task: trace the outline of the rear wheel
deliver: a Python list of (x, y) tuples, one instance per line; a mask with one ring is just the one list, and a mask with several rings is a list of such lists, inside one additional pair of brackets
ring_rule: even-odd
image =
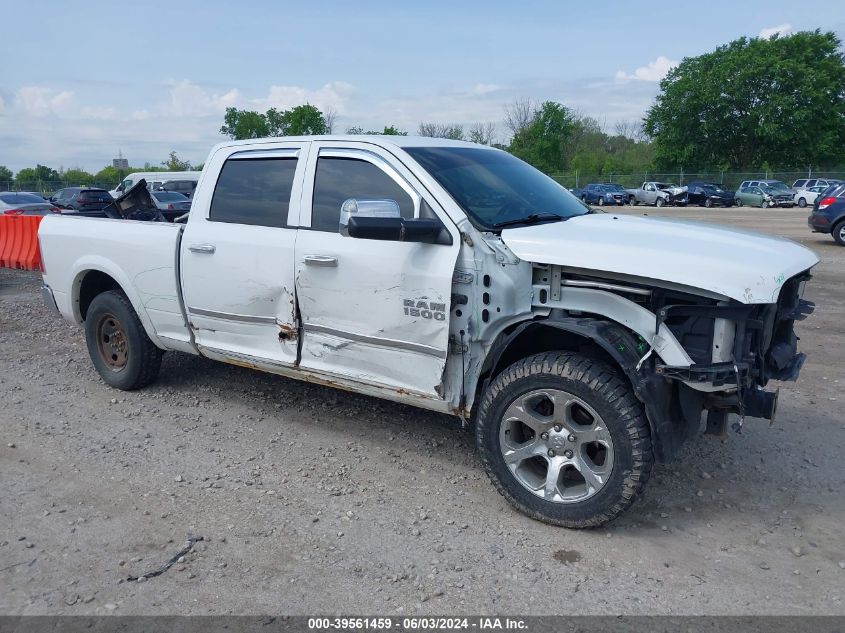
[(845, 246), (845, 220), (842, 220), (835, 225), (832, 230), (832, 235), (836, 243), (841, 246)]
[(95, 297), (88, 309), (85, 320), (86, 343), (93, 364), (104, 381), (111, 386), (123, 390), (136, 390), (154, 381), (159, 372), (163, 352), (150, 340), (128, 298), (121, 291), (107, 291)]
[(496, 377), (483, 396), (477, 415), (477, 445), (487, 472), (499, 492), (516, 508), (532, 518), (562, 527), (581, 528), (598, 526), (614, 519), (631, 505), (643, 488), (651, 472), (653, 459), (649, 427), (640, 402), (636, 399), (628, 382), (602, 362), (569, 352), (552, 352), (526, 358), (512, 365)]

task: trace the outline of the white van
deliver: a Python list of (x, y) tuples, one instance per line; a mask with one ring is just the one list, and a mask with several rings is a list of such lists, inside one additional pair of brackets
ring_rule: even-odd
[(164, 172), (135, 172), (130, 174), (114, 189), (108, 192), (116, 199), (122, 195), (141, 179), (145, 179), (147, 183), (147, 188), (151, 191), (158, 190), (164, 183), (176, 180), (198, 181), (201, 171)]

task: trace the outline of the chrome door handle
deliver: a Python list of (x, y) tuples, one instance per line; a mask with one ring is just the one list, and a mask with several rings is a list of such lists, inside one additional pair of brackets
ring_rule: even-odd
[(198, 253), (213, 254), (217, 248), (214, 245), (205, 243), (194, 243), (189, 246), (189, 250), (193, 252)]
[(328, 267), (336, 267), (338, 264), (337, 257), (325, 255), (305, 255), (304, 258), (306, 265)]

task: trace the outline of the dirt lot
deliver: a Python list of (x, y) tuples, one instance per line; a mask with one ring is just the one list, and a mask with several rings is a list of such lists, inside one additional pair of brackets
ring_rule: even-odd
[[(808, 233), (804, 210), (659, 210), (640, 207), (622, 212), (686, 217), (757, 229), (799, 240), (822, 256), (807, 296), (817, 302), (817, 313), (799, 326), (802, 348), (810, 357), (798, 382), (783, 384), (776, 425), (753, 419), (725, 442), (703, 438), (688, 445), (676, 463), (657, 467), (644, 497), (625, 516), (605, 529), (577, 532), (545, 526), (514, 512), (488, 482), (475, 455), (473, 437), (449, 417), (179, 354), (167, 354), (158, 383), (131, 395), (105, 387), (91, 367), (80, 329), (51, 317), (40, 302), (37, 274), (0, 270), (0, 614), (412, 613), (631, 614), (845, 614), (845, 495), (843, 387), (845, 380), (845, 252), (828, 237)], [(194, 552), (161, 576), (139, 583), (123, 579), (157, 568), (181, 548), (187, 535), (205, 536)]]

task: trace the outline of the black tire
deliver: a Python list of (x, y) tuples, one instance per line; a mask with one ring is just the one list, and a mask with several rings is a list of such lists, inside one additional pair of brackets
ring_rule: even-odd
[(711, 208), (713, 205), (713, 203), (711, 199), (707, 198), (704, 202), (704, 207), (707, 208)]
[(735, 206), (740, 207), (742, 206), (742, 201), (738, 198), (734, 200)]
[[(159, 372), (163, 353), (149, 338), (138, 316), (127, 297), (120, 291), (112, 290), (97, 295), (91, 303), (86, 314), (85, 325), (86, 342), (91, 360), (101, 377), (108, 385), (123, 390), (134, 390), (142, 388), (155, 380)], [(106, 331), (111, 331), (110, 342), (106, 343), (104, 337)]]
[[(649, 426), (641, 404), (636, 398), (628, 381), (603, 362), (568, 352), (550, 352), (529, 357), (513, 364), (496, 377), (483, 395), (476, 419), (476, 440), (481, 459), (495, 487), (515, 508), (534, 519), (554, 525), (571, 528), (586, 528), (602, 525), (614, 519), (629, 507), (641, 492), (650, 475), (654, 461)], [(583, 500), (565, 503), (542, 498), (521, 483), (506, 464), (500, 443), (504, 415), (510, 405), (520, 398), (537, 389), (561, 390), (573, 395), (598, 413), (612, 441), (613, 453), (612, 469), (605, 482), (595, 493)]]
[(635, 197), (631, 197), (629, 200), (630, 204), (633, 206), (638, 206), (639, 202), (638, 201)]
[(840, 220), (832, 229), (831, 233), (834, 240), (837, 244), (841, 246), (845, 246), (845, 220)]
[(661, 197), (657, 197), (655, 201), (655, 205), (658, 209), (659, 208), (663, 207), (665, 203), (664, 199)]
[(804, 208), (807, 206), (807, 202), (805, 198), (804, 197), (800, 197), (798, 201), (798, 205), (800, 208)]
[(599, 206), (603, 206), (604, 205), (604, 201), (603, 197), (600, 196), (597, 200), (597, 203), (595, 203)]

